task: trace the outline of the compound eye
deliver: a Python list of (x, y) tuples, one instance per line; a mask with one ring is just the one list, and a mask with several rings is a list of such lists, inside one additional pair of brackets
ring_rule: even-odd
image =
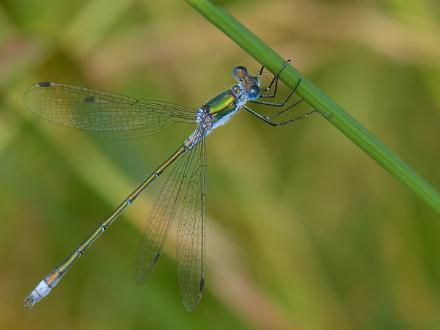
[(256, 84), (249, 89), (247, 94), (249, 99), (250, 99), (254, 100), (258, 98), (260, 94), (260, 89)]
[(234, 68), (232, 72), (232, 76), (238, 81), (242, 81), (244, 78), (248, 76), (248, 74), (247, 69), (243, 66), (238, 66)]

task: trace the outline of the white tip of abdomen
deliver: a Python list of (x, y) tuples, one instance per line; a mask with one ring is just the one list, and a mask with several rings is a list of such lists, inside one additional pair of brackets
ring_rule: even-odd
[(52, 288), (47, 284), (45, 280), (42, 280), (29, 295), (25, 298), (24, 305), (25, 308), (30, 308), (36, 303), (49, 294)]

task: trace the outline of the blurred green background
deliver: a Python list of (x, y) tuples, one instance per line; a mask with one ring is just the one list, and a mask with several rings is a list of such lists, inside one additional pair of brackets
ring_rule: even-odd
[[(49, 297), (29, 311), (22, 308), (23, 297), (87, 235), (152, 170), (180, 144), (190, 130), (178, 127), (152, 138), (117, 142), (97, 139), (79, 131), (57, 126), (32, 116), (23, 108), (22, 94), (33, 82), (48, 80), (71, 83), (148, 99), (162, 99), (196, 107), (232, 83), (230, 72), (234, 65), (246, 65), (256, 71), (260, 66), (183, 1), (113, 0), (0, 0), (0, 329), (430, 329), (440, 329), (440, 223), (437, 215), (318, 115), (283, 128), (272, 128), (243, 112), (208, 138), (207, 273), (205, 294), (196, 312), (185, 313), (178, 293), (174, 256), (174, 236), (168, 237), (166, 253), (146, 285), (138, 286), (134, 279), (135, 258), (143, 227), (161, 182), (150, 188), (70, 272)], [(217, 1), (284, 57), (293, 59), (294, 65), (389, 146), (433, 185), (440, 188), (440, 3), (436, 0), (244, 1)]]

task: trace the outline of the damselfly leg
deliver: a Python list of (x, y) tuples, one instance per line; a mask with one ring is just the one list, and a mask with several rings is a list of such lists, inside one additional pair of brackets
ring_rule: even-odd
[[(287, 59), (285, 64), (279, 72), (275, 75), (273, 77), (269, 84), (265, 87), (260, 87), (260, 92), (263, 92), (260, 94), (260, 98), (274, 98), (276, 95), (278, 86), (279, 76), (286, 66), (291, 63), (291, 59)], [(262, 76), (265, 69), (265, 68), (266, 67), (262, 66), (257, 76), (260, 80)], [(269, 94), (263, 94), (270, 91), (273, 85), (274, 85), (274, 90)]]
[[(282, 72), (291, 62), (290, 58), (278, 73), (274, 75), (269, 84), (265, 87), (261, 87), (261, 91), (263, 92), (257, 100), (250, 100), (247, 104), (251, 103), (268, 107), (274, 109), (268, 114), (263, 111), (253, 109), (247, 105), (244, 106), (244, 109), (266, 123), (272, 126), (283, 126), (304, 118), (316, 111), (313, 109), (302, 114), (294, 116), (293, 118), (283, 118), (286, 113), (303, 102), (303, 98), (291, 101), (296, 94), (296, 92), (302, 81), (301, 79), (297, 81), (294, 87), (282, 102), (275, 102), (260, 100), (263, 99), (275, 98), (277, 96), (279, 76)], [(265, 68), (263, 65), (256, 76), (260, 78), (263, 74)], [(263, 93), (271, 91), (270, 93)]]

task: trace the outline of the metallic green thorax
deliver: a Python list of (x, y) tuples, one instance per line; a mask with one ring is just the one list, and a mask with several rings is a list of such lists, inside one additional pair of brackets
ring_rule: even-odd
[(209, 109), (209, 113), (217, 120), (229, 114), (236, 109), (236, 103), (235, 105), (236, 97), (232, 94), (231, 90), (226, 90), (212, 99), (204, 106)]

